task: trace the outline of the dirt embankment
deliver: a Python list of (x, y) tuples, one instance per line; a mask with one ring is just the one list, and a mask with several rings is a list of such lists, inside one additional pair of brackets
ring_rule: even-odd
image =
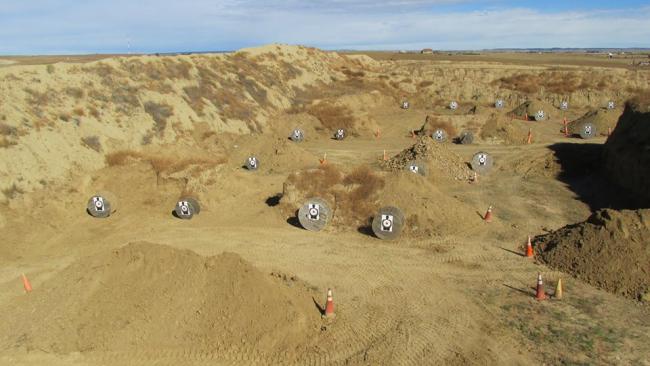
[(646, 207), (650, 207), (650, 112), (643, 112), (633, 105), (628, 104), (619, 120), (617, 125), (605, 145), (604, 161), (609, 176), (617, 183), (637, 195), (640, 202)]
[(565, 227), (553, 233), (536, 238), (535, 247), (540, 259), (550, 266), (569, 273), (586, 282), (614, 293), (635, 299), (650, 301), (650, 241), (650, 209), (632, 210), (616, 210), (604, 209), (593, 214), (587, 221)]
[(212, 257), (203, 257), (191, 251), (174, 249), (166, 246), (141, 242), (131, 244), (116, 250), (80, 260), (49, 279), (40, 286), (41, 290), (18, 298), (2, 311), (0, 329), (2, 348), (20, 344), (25, 348), (57, 353), (104, 351), (134, 352), (143, 349), (184, 349), (196, 351), (226, 351), (234, 347), (268, 355), (282, 354), (290, 359), (310, 346), (320, 331), (320, 314), (312, 299), (313, 293), (300, 281), (295, 278), (283, 279), (263, 273), (234, 253), (225, 253)]

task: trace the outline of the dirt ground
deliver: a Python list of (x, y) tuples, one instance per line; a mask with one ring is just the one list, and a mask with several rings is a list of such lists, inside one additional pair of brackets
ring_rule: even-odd
[[(317, 120), (301, 112), (269, 114), (266, 133), (242, 134), (193, 132), (194, 145), (161, 143), (143, 146), (141, 152), (73, 172), (66, 179), (29, 192), (4, 191), (8, 201), (0, 206), (0, 365), (273, 365), (531, 365), (535, 364), (598, 365), (650, 365), (650, 308), (647, 303), (610, 293), (522, 255), (527, 237), (545, 234), (587, 219), (596, 210), (609, 207), (625, 208), (634, 198), (622, 191), (612, 195), (612, 187), (595, 163), (607, 138), (601, 135), (588, 141), (563, 137), (562, 118), (577, 119), (591, 109), (588, 105), (576, 106), (563, 114), (556, 110), (547, 121), (533, 122), (510, 118), (515, 103), (498, 112), (483, 103), (477, 115), (438, 114), (458, 131), (475, 130), (475, 144), (461, 145), (447, 141), (436, 157), (448, 154), (454, 159), (430, 159), (426, 178), (382, 169), (383, 152), (390, 158), (417, 142), (409, 132), (420, 129), (427, 115), (437, 114), (429, 105), (413, 103), (407, 111), (381, 98), (369, 107), (364, 103), (345, 100), (365, 122), (357, 135), (338, 141), (316, 128)], [(345, 191), (347, 199), (371, 200), (372, 208), (399, 202), (411, 221), (427, 227), (408, 232), (396, 241), (379, 241), (363, 225), (339, 223), (319, 233), (303, 230), (283, 208), (281, 194), (289, 176), (297, 170), (319, 169), (323, 157), (347, 174), (360, 167), (367, 167), (384, 182), (381, 189), (357, 197), (349, 192), (362, 183), (343, 184), (332, 191)], [(457, 158), (467, 164), (478, 151), (490, 152), (495, 166), (475, 183), (445, 173), (463, 168), (442, 166)], [(107, 219), (95, 219), (84, 212), (88, 198), (98, 190), (110, 190), (119, 200), (118, 210)], [(201, 212), (190, 221), (175, 218), (171, 213), (178, 197), (189, 192), (201, 201)], [(537, 273), (541, 273), (549, 296), (559, 278), (564, 283), (564, 299), (534, 300)], [(510, 126), (503, 134), (480, 137), (481, 128), (491, 116)], [(336, 318), (320, 318), (328, 287), (333, 290)], [(286, 140), (292, 128), (305, 125), (306, 137), (300, 144)], [(261, 168), (255, 172), (241, 168), (248, 155), (260, 156)], [(34, 291), (25, 294), (20, 274), (28, 276)], [(482, 218), (489, 205), (493, 207), (493, 221), (487, 224)], [(532, 145), (521, 141), (531, 131)]]

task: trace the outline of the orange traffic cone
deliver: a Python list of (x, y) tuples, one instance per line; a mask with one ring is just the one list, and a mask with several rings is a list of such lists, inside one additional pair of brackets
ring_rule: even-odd
[(527, 111), (524, 116), (524, 121), (528, 121), (528, 116)]
[(375, 137), (378, 139), (379, 139), (381, 135), (381, 132), (378, 128), (375, 133)]
[(608, 136), (609, 137), (610, 136), (612, 131), (611, 127), (608, 127), (607, 137)]
[(32, 291), (32, 287), (30, 282), (25, 275), (26, 274), (22, 274), (22, 280), (24, 287), (25, 292), (29, 293), (30, 292)]
[(473, 177), (471, 181), (474, 183), (478, 183), (479, 182), (478, 173), (476, 172), (474, 172)]
[(546, 295), (545, 295), (543, 283), (541, 273), (538, 273), (537, 283), (536, 292), (536, 299), (539, 300), (544, 300), (546, 299)]
[(526, 256), (527, 258), (531, 258), (534, 256), (533, 251), (531, 239), (531, 236), (528, 236), (528, 239), (526, 251)]
[(568, 122), (566, 118), (566, 116), (563, 120), (564, 130), (564, 136), (566, 137), (570, 136), (568, 134)]
[(326, 158), (326, 153), (324, 153), (324, 155), (322, 159), (319, 159), (320, 164), (322, 165), (326, 165), (327, 161)]
[(527, 137), (527, 144), (531, 144), (532, 142), (532, 131), (529, 127), (529, 129)]
[(489, 223), (490, 222), (492, 221), (492, 206), (489, 206), (485, 215), (484, 216), (484, 221)]
[(388, 160), (387, 154), (385, 149), (384, 151), (383, 149), (383, 160), (386, 161)]
[(334, 308), (333, 298), (331, 289), (328, 289), (327, 294), (327, 300), (323, 317), (328, 318), (333, 318), (335, 317)]

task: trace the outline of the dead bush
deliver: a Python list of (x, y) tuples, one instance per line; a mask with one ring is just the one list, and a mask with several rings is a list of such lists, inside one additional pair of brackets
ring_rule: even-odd
[(432, 81), (423, 81), (418, 84), (418, 86), (421, 88), (425, 88), (434, 84)]
[(74, 109), (73, 110), (73, 114), (80, 117), (85, 116), (85, 112), (83, 108), (79, 107), (78, 107)]
[(99, 119), (100, 114), (97, 108), (93, 106), (89, 106), (91, 107), (88, 107), (89, 113), (91, 116), (97, 119)]
[(341, 128), (345, 129), (349, 135), (357, 135), (357, 121), (352, 112), (352, 110), (345, 106), (336, 105), (328, 101), (322, 101), (322, 102), (312, 105), (306, 108), (305, 112), (313, 116), (319, 120), (323, 130), (332, 131)]
[(71, 118), (72, 118), (70, 114), (66, 112), (62, 112), (64, 113), (60, 113), (58, 116), (59, 119), (65, 122), (69, 122)]
[(18, 129), (15, 127), (4, 123), (0, 123), (0, 135), (5, 136), (16, 136), (18, 133)]
[(168, 118), (173, 115), (173, 107), (167, 104), (163, 103), (158, 103), (149, 101), (145, 103), (144, 107), (146, 112), (152, 117), (155, 122), (154, 129), (156, 133), (161, 134), (163, 133), (166, 127)]
[(65, 94), (71, 97), (76, 99), (80, 99), (84, 97), (84, 93), (83, 89), (76, 87), (68, 87), (64, 89)]
[(127, 112), (129, 109), (139, 107), (140, 105), (140, 101), (137, 94), (137, 88), (129, 86), (120, 86), (113, 90), (111, 97), (111, 101), (119, 107), (117, 108)]
[(7, 148), (11, 146), (17, 145), (17, 143), (15, 140), (7, 138), (6, 136), (0, 136), (0, 148)]
[(54, 65), (50, 64), (49, 63), (46, 67), (46, 72), (47, 70), (48, 74), (53, 74), (55, 72), (55, 68)]
[(12, 199), (16, 198), (19, 194), (23, 194), (24, 192), (23, 190), (16, 186), (15, 182), (11, 187), (2, 190), (2, 192), (7, 199)]
[(100, 140), (98, 136), (88, 136), (80, 138), (83, 145), (97, 152), (101, 152), (102, 148)]

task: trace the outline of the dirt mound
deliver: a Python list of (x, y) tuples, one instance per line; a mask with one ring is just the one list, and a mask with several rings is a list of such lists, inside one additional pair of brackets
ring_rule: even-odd
[(538, 111), (544, 111), (545, 115), (545, 120), (551, 118), (553, 113), (557, 109), (549, 103), (541, 100), (530, 100), (523, 103), (511, 111), (511, 114), (521, 117), (528, 116), (530, 120), (533, 120), (535, 116)]
[(499, 170), (509, 171), (513, 171), (521, 175), (525, 178), (541, 177), (546, 178), (554, 178), (559, 176), (563, 170), (558, 157), (553, 151), (544, 151), (543, 153), (532, 156), (525, 156), (513, 161), (510, 165), (502, 167)]
[(22, 347), (64, 354), (73, 352), (102, 351), (130, 352), (142, 349), (156, 350), (165, 348), (203, 350), (253, 349), (263, 354), (282, 354), (291, 357), (319, 333), (319, 313), (313, 304), (312, 295), (300, 282), (290, 281), (283, 283), (277, 278), (264, 274), (236, 254), (225, 253), (212, 257), (203, 257), (191, 251), (142, 242), (130, 244), (117, 250), (87, 258), (74, 263), (42, 284), (30, 295), (17, 298), (9, 309), (3, 309), (1, 330), (3, 347)]
[(650, 112), (639, 112), (631, 105), (627, 105), (616, 127), (606, 142), (604, 157), (606, 168), (611, 176), (619, 185), (628, 189), (638, 196), (644, 208), (650, 205), (650, 163)]
[(453, 125), (448, 121), (443, 121), (432, 115), (427, 115), (424, 123), (419, 130), (415, 131), (418, 136), (430, 136), (438, 129), (443, 129), (447, 133), (448, 139), (455, 137), (457, 133)]
[(605, 136), (607, 135), (608, 128), (615, 128), (617, 122), (619, 117), (619, 111), (613, 110), (599, 109), (590, 111), (578, 119), (570, 122), (568, 124), (569, 133), (574, 134), (579, 134), (582, 126), (587, 123), (590, 123), (596, 127), (598, 134)]
[(481, 128), (480, 137), (485, 140), (496, 143), (501, 143), (511, 145), (518, 144), (522, 144), (526, 141), (527, 133), (523, 127), (517, 125), (517, 121), (511, 121), (510, 119), (500, 115), (492, 114)]
[(231, 151), (231, 162), (236, 166), (243, 166), (245, 160), (250, 156), (255, 156), (259, 159), (261, 171), (267, 171), (271, 172), (282, 171), (290, 171), (318, 165), (318, 157), (311, 153), (305, 150), (298, 144), (291, 141), (286, 137), (279, 137), (272, 140), (263, 135), (257, 135), (243, 137), (237, 141), (237, 148)]
[(535, 247), (540, 259), (545, 263), (560, 270), (565, 271), (586, 282), (611, 292), (636, 299), (649, 299), (650, 291), (650, 244), (647, 239), (650, 235), (650, 210), (625, 210), (619, 211), (606, 209), (597, 212), (584, 222), (567, 226), (552, 233), (536, 238)]
[(404, 229), (404, 234), (413, 237), (454, 234), (464, 230), (458, 228), (458, 222), (465, 222), (470, 218), (477, 217), (473, 211), (457, 199), (445, 194), (435, 185), (424, 177), (407, 171), (399, 171), (391, 173), (375, 173), (365, 166), (361, 166), (348, 173), (341, 172), (337, 167), (332, 165), (294, 173), (285, 182), (280, 206), (286, 217), (294, 217), (297, 209), (310, 197), (321, 197), (329, 203), (334, 214), (329, 226), (329, 230), (353, 230), (366, 227), (381, 206), (394, 206), (400, 208), (406, 218), (407, 223)]
[(444, 144), (435, 142), (433, 139), (427, 136), (422, 136), (415, 144), (399, 153), (388, 160), (381, 163), (382, 168), (394, 171), (400, 171), (404, 170), (410, 162), (417, 161), (425, 162), (427, 165), (427, 172), (431, 178), (442, 177), (457, 180), (469, 180), (471, 173), (465, 161), (459, 156), (453, 152)]

